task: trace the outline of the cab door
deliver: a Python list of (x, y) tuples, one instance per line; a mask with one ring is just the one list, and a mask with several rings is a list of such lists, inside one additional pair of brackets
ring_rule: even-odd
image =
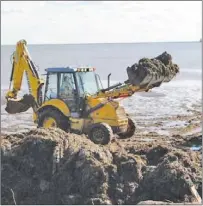
[(57, 99), (58, 97), (58, 77), (57, 73), (48, 73), (46, 79), (46, 86), (45, 90), (44, 101), (47, 101), (51, 99)]
[(58, 87), (59, 87), (58, 93), (59, 95), (59, 99), (63, 100), (67, 105), (69, 108), (71, 112), (77, 112), (77, 94), (76, 85), (74, 77), (74, 73), (60, 73), (58, 77), (59, 83)]

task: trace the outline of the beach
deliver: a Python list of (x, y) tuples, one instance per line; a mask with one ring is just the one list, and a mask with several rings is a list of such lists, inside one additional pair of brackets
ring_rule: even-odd
[[(14, 204), (6, 184), (12, 187), (17, 197), (17, 204), (80, 204), (84, 203), (89, 204), (137, 204), (143, 201), (158, 201), (174, 203), (198, 203), (202, 196), (201, 168), (202, 142), (202, 86), (200, 56), (196, 55), (200, 53), (200, 43), (165, 43), (143, 45), (149, 56), (154, 57), (160, 51), (169, 50), (174, 60), (180, 67), (180, 73), (171, 82), (162, 84), (160, 88), (155, 88), (148, 92), (135, 93), (132, 97), (118, 100), (136, 124), (136, 131), (133, 137), (126, 139), (120, 139), (115, 135), (109, 145), (103, 146), (94, 145), (85, 135), (66, 134), (58, 130), (51, 130), (37, 129), (32, 120), (32, 108), (24, 113), (12, 115), (6, 113), (5, 108), (6, 102), (4, 97), (8, 87), (8, 80), (4, 77), (9, 76), (10, 69), (8, 61), (8, 54), (12, 47), (4, 47), (2, 72), (6, 73), (2, 80), (1, 101), (1, 127), (3, 164), (4, 168), (3, 179), (3, 201), (7, 204)], [(49, 51), (49, 55), (54, 56), (58, 50), (58, 56), (62, 57), (62, 61), (50, 58), (46, 53), (51, 46), (31, 46), (35, 61), (42, 65), (40, 73), (49, 66), (66, 64), (64, 60), (75, 65), (81, 58), (81, 62), (96, 64), (105, 87), (107, 74), (111, 72), (116, 75), (112, 75), (111, 84), (124, 81), (127, 67), (144, 55), (144, 50), (138, 51), (140, 44), (114, 45), (74, 45), (57, 45)], [(49, 157), (54, 157), (57, 146), (49, 145), (58, 145), (63, 154), (59, 155), (59, 162), (55, 173), (51, 174), (51, 169), (55, 160)], [(39, 49), (45, 54), (44, 59), (36, 54)], [(25, 81), (20, 95), (27, 92)], [(20, 183), (16, 181), (17, 177), (21, 178)], [(198, 191), (195, 197), (193, 190)], [(66, 54), (71, 54), (66, 60)], [(26, 189), (21, 193), (22, 187)], [(22, 160), (26, 165), (21, 165)], [(89, 52), (85, 53), (85, 47)], [(13, 182), (7, 181), (13, 178)], [(64, 184), (64, 180), (70, 183)], [(54, 200), (53, 194), (57, 194)], [(32, 196), (35, 191), (36, 197)]]

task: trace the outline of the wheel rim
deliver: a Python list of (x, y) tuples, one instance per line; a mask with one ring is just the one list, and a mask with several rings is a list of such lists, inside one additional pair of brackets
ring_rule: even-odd
[(57, 127), (57, 124), (55, 119), (51, 117), (49, 117), (45, 119), (43, 123), (43, 126), (44, 128)]
[(105, 136), (105, 134), (103, 130), (99, 128), (95, 129), (92, 131), (92, 134), (94, 141), (98, 142), (102, 142)]

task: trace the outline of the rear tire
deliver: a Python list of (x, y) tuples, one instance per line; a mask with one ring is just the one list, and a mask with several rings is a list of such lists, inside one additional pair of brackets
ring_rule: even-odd
[(104, 145), (108, 144), (111, 140), (113, 136), (113, 132), (111, 128), (108, 124), (104, 123), (97, 123), (92, 125), (91, 125), (88, 132), (88, 136), (90, 140), (96, 144), (100, 144)]
[(60, 112), (56, 110), (52, 109), (46, 109), (39, 113), (38, 127), (50, 128), (51, 127), (59, 128), (67, 132), (69, 131), (70, 127), (70, 125), (68, 119)]
[(128, 118), (128, 127), (126, 132), (118, 134), (121, 139), (129, 138), (133, 136), (135, 133), (136, 128), (135, 124), (131, 118)]

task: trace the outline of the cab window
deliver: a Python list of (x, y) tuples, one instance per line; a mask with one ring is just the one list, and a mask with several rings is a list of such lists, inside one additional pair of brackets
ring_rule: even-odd
[(51, 74), (48, 74), (47, 79), (47, 86), (46, 91), (47, 89), (45, 96), (45, 100), (54, 99), (58, 97), (57, 92), (57, 74), (55, 73)]
[(76, 87), (74, 79), (74, 74), (72, 73), (61, 73), (59, 79), (59, 98), (63, 100), (68, 106), (72, 112), (76, 111), (76, 100), (77, 94)]

